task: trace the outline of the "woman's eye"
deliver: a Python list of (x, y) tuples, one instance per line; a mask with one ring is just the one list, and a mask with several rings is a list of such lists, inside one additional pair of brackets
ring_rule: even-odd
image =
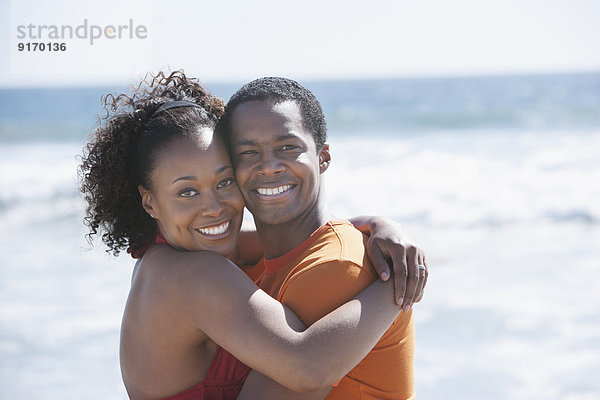
[(245, 156), (254, 154), (258, 153), (254, 150), (248, 150), (238, 153), (242, 156)]
[(179, 192), (179, 197), (187, 198), (192, 197), (198, 194), (198, 193), (196, 190), (192, 189), (185, 189)]
[(220, 182), (217, 186), (217, 188), (222, 188), (227, 187), (233, 184), (234, 183), (234, 179), (232, 178), (227, 178)]

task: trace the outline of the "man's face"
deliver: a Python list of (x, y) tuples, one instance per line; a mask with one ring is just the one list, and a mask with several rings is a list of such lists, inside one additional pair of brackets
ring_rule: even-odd
[(292, 101), (276, 103), (272, 101), (250, 101), (241, 104), (234, 110), (231, 120), (231, 154), (235, 168), (236, 180), (246, 202), (246, 207), (254, 214), (255, 221), (275, 225), (289, 222), (300, 216), (305, 215), (314, 207), (320, 194), (320, 174), (326, 170), (329, 162), (328, 146), (318, 152), (312, 134), (304, 129), (299, 105)]

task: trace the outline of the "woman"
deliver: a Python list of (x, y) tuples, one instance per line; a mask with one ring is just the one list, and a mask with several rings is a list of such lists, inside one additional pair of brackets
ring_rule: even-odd
[[(251, 245), (255, 238), (237, 245), (244, 204), (235, 182), (231, 163), (225, 147), (213, 130), (224, 109), (224, 103), (179, 72), (167, 77), (160, 73), (145, 89), (140, 86), (132, 96), (105, 97), (107, 116), (87, 149), (81, 168), (83, 175), (82, 190), (88, 203), (86, 220), (93, 235), (104, 229), (102, 238), (115, 255), (125, 248), (140, 260), (136, 264), (121, 331), (121, 369), (126, 388), (132, 399), (181, 399), (236, 398), (251, 367), (290, 389), (299, 392), (323, 389), (340, 379), (369, 352), (401, 310), (393, 302), (393, 284), (376, 282), (358, 296), (306, 329), (292, 312), (256, 287), (238, 266), (253, 264), (260, 256), (260, 248)], [(228, 351), (248, 366), (242, 365)]]

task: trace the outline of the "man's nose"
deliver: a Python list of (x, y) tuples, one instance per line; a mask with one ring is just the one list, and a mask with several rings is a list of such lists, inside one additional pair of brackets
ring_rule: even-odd
[(263, 153), (259, 167), (259, 173), (265, 175), (275, 175), (281, 173), (285, 170), (285, 166), (273, 152), (266, 152)]

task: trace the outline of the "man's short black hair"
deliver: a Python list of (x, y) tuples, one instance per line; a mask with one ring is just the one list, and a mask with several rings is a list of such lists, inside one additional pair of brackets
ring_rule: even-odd
[(231, 126), (230, 122), (231, 116), (236, 107), (243, 103), (251, 101), (262, 101), (273, 100), (277, 102), (294, 101), (299, 106), (302, 118), (302, 122), (304, 127), (309, 130), (313, 137), (316, 145), (317, 151), (320, 151), (326, 140), (326, 133), (327, 129), (324, 115), (320, 104), (312, 92), (302, 86), (297, 82), (290, 79), (278, 77), (263, 77), (250, 82), (239, 89), (230, 99), (226, 107), (226, 112), (222, 119), (224, 132), (227, 137), (230, 135)]

